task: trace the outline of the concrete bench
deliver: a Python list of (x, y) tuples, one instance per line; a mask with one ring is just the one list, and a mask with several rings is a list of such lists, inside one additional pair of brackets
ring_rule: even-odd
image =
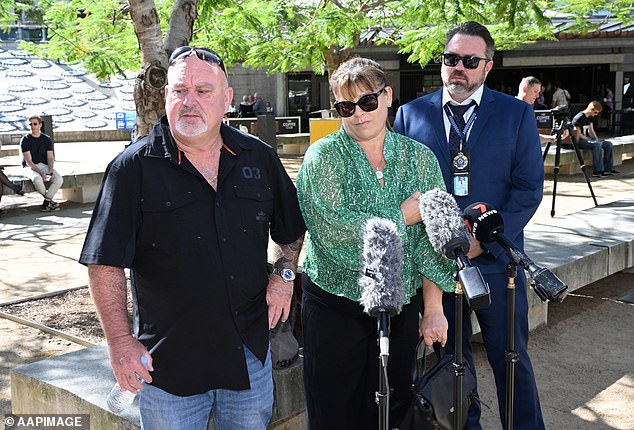
[[(63, 176), (64, 182), (61, 189), (62, 199), (80, 203), (91, 203), (95, 201), (108, 163), (119, 153), (123, 151), (128, 141), (116, 141), (97, 140), (85, 142), (56, 142), (55, 147), (55, 153), (56, 157), (55, 168)], [(18, 145), (4, 145), (1, 150), (3, 155), (0, 159), (0, 166), (4, 166), (4, 172), (12, 181), (22, 181), (26, 193), (35, 191), (30, 180), (23, 176), (22, 157), (18, 154)], [(14, 192), (5, 186), (4, 194), (11, 194)]]
[(19, 155), (19, 149), (16, 145), (12, 145), (12, 146), (0, 148), (0, 157), (4, 157), (17, 156)]
[[(617, 166), (621, 164), (623, 159), (634, 156), (634, 135), (629, 135), (620, 137), (608, 138), (613, 143), (614, 159), (614, 165)], [(562, 148), (560, 154), (560, 175), (571, 175), (581, 173), (580, 165), (574, 149)], [(556, 144), (551, 144), (548, 154), (544, 162), (545, 173), (553, 173), (555, 162)], [(585, 166), (592, 166), (592, 151), (588, 149), (582, 149), (581, 151)], [(547, 145), (542, 145), (542, 153), (545, 149)], [(590, 174), (592, 172), (590, 168), (585, 170)]]
[[(95, 202), (104, 176), (104, 171), (99, 172), (71, 173), (62, 175), (64, 180), (61, 190), (63, 199), (69, 201), (81, 203), (90, 203)], [(15, 182), (22, 182), (23, 189), (26, 193), (35, 192), (35, 189), (30, 179), (20, 175), (13, 174), (6, 172), (8, 178)], [(4, 195), (14, 194), (13, 190), (9, 189), (8, 187), (4, 187)]]
[[(90, 414), (90, 430), (139, 429), (138, 405), (133, 406), (130, 413), (120, 417), (107, 409), (106, 398), (115, 382), (109, 362), (107, 348), (103, 344), (15, 368), (11, 372), (11, 390), (12, 412), (16, 414)], [(271, 423), (268, 428), (272, 430), (286, 430), (307, 428), (303, 385), (302, 362), (301, 357), (296, 363), (285, 369), (273, 371), (275, 401)], [(214, 429), (212, 421), (208, 428)]]
[[(588, 209), (559, 218), (554, 218), (549, 221), (531, 224), (525, 230), (525, 253), (539, 265), (548, 268), (567, 284), (570, 292), (614, 274), (634, 267), (634, 199), (619, 201)], [(529, 322), (532, 329), (547, 323), (547, 303), (543, 303), (531, 289), (529, 293)]]
[(310, 144), (310, 133), (296, 133), (294, 134), (283, 134), (277, 135), (277, 139), (278, 153), (286, 155), (304, 155)]
[[(548, 221), (528, 225), (525, 230), (525, 252), (536, 264), (549, 269), (568, 286), (568, 293), (614, 274), (634, 267), (634, 199), (620, 201), (592, 208)], [(530, 287), (528, 293), (529, 315), (529, 329), (532, 331), (541, 326), (548, 325), (548, 302), (543, 302)], [(474, 314), (472, 314), (473, 333), (479, 341), (480, 329)], [(598, 218), (602, 229), (597, 230)]]

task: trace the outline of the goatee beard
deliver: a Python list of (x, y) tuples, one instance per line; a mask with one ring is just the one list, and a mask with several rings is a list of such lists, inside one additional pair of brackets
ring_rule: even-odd
[[(207, 125), (202, 116), (198, 111), (194, 110), (183, 110), (179, 116), (176, 122), (175, 128), (177, 132), (185, 136), (192, 137), (198, 136), (202, 134), (207, 131)], [(200, 116), (198, 119), (192, 121), (190, 120), (184, 119), (182, 115), (186, 113), (194, 113)]]

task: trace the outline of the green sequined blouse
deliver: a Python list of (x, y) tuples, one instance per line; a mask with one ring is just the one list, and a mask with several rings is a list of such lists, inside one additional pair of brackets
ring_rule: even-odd
[(358, 284), (361, 250), (361, 232), (364, 225), (370, 218), (379, 217), (391, 220), (396, 224), (403, 243), (403, 262), (402, 275), (407, 299), (414, 296), (424, 277), (434, 282), (444, 291), (454, 291), (455, 285), (453, 278), (454, 266), (452, 262), (434, 251), (422, 223), (406, 227), (399, 205), (415, 191), (424, 192), (434, 188), (445, 189), (439, 165), (431, 150), (418, 142), (388, 130), (384, 144), (384, 157), (387, 164), (383, 171), (385, 189), (381, 185), (362, 148), (342, 128), (312, 144), (306, 153), (296, 181), (300, 206), (308, 231), (306, 242), (306, 258), (301, 268), (314, 283), (327, 292), (356, 301), (361, 297)]

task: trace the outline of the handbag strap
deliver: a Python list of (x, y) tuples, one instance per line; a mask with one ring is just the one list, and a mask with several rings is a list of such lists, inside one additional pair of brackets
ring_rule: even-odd
[[(419, 374), (418, 359), (419, 352), (421, 347), (425, 348), (424, 339), (423, 337), (419, 337), (415, 348), (412, 369), (412, 379), (413, 383), (421, 378), (425, 375), (426, 371), (426, 360), (427, 354), (423, 351), (422, 360), (422, 373)], [(435, 353), (438, 361), (440, 361), (444, 356), (446, 352), (445, 347), (441, 347), (437, 348), (433, 348)]]

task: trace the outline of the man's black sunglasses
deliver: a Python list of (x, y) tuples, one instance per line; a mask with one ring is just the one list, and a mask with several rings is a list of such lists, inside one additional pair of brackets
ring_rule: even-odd
[(469, 69), (476, 69), (479, 65), (480, 61), (485, 61), (485, 63), (492, 60), (486, 58), (482, 58), (474, 56), (461, 56), (454, 54), (442, 54), (442, 58), (444, 65), (451, 67), (457, 66), (460, 60), (462, 61), (464, 68)]
[(218, 65), (223, 71), (227, 75), (226, 69), (224, 64), (220, 56), (212, 50), (204, 48), (198, 48), (187, 46), (182, 46), (173, 51), (169, 59), (169, 64), (172, 65), (176, 61), (187, 57), (191, 55), (196, 55), (199, 59)]
[(378, 98), (381, 93), (385, 90), (385, 86), (377, 92), (366, 94), (360, 97), (356, 103), (351, 101), (342, 101), (334, 103), (334, 106), (337, 112), (342, 118), (346, 118), (352, 116), (356, 110), (356, 106), (359, 106), (363, 111), (368, 112), (374, 111), (379, 107)]

